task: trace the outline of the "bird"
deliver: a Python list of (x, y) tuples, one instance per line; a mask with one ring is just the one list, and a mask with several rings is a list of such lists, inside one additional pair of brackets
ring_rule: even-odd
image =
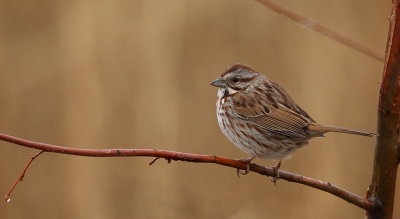
[(272, 81), (262, 74), (258, 72), (248, 65), (238, 63), (229, 67), (217, 78), (209, 84), (218, 88), (216, 108), (218, 124), (224, 135), (237, 147), (251, 156), (240, 160), (246, 163), (246, 171), (240, 173), (244, 175), (249, 172), (250, 164), (253, 159), (257, 157), (263, 159), (279, 161), (272, 167), (276, 176), (271, 180), (275, 183), (279, 178), (279, 170), (282, 160), (289, 157), (293, 152), (309, 143), (310, 139), (317, 137), (324, 137), (324, 134), (330, 132), (337, 132), (371, 137), (377, 134), (317, 123), (308, 113), (298, 106), (285, 90), (278, 84)]

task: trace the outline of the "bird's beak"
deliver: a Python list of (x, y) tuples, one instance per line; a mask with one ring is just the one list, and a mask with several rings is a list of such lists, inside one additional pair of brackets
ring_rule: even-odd
[(216, 87), (220, 87), (223, 88), (227, 86), (227, 85), (224, 79), (220, 77), (216, 79), (209, 84)]

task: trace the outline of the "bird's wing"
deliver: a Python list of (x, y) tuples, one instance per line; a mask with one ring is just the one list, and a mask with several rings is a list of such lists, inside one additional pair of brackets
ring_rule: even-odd
[(250, 106), (233, 106), (234, 111), (238, 117), (259, 127), (267, 131), (280, 135), (287, 137), (299, 139), (309, 139), (306, 129), (309, 123), (302, 115), (280, 104), (276, 106), (270, 105), (267, 107), (262, 107), (258, 105)]
[(270, 82), (274, 85), (271, 87), (275, 90), (269, 90), (266, 95), (268, 95), (268, 93), (273, 93), (275, 92), (281, 95), (276, 95), (271, 104), (278, 108), (279, 108), (279, 105), (285, 106), (282, 108), (287, 108), (293, 113), (297, 114), (311, 123), (315, 123), (315, 121), (302, 109), (296, 104), (285, 90), (278, 84), (274, 82)]

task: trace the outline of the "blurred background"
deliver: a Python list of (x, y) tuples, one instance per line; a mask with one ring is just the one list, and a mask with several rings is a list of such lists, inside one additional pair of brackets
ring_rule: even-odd
[[(152, 148), (222, 156), (236, 159), (248, 156), (228, 142), (219, 129), (215, 113), (216, 89), (208, 84), (230, 65), (237, 62), (249, 64), (283, 86), (301, 107), (318, 122), (370, 131), (376, 131), (376, 109), (383, 63), (366, 56), (302, 27), (253, 0), (170, 0), (56, 1), (52, 0), (24, 1), (0, 0), (0, 132), (35, 141), (80, 148)], [(267, 177), (252, 173), (238, 179), (235, 169), (209, 164), (159, 161), (148, 167), (151, 158), (90, 158), (47, 153), (42, 155), (33, 163), (23, 183), (18, 186), (10, 203), (0, 202), (0, 218), (363, 218), (364, 211), (329, 194), (297, 184), (280, 180), (275, 187)], [(282, 169), (329, 182), (363, 196), (370, 182), (375, 139), (341, 134), (327, 134), (326, 139), (315, 139), (283, 164)], [(280, 0), (276, 3), (329, 27), (379, 51), (385, 50), (391, 1), (365, 0), (306, 1)], [(4, 195), (16, 179), (27, 161), (36, 151), (0, 141), (0, 191)], [(273, 165), (271, 161), (256, 159), (256, 164)], [(400, 209), (397, 204), (395, 216), (400, 217)]]

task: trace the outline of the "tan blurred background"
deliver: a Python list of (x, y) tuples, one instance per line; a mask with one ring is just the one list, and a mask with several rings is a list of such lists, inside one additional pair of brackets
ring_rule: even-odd
[[(215, 113), (216, 89), (207, 84), (230, 64), (240, 62), (251, 65), (285, 87), (295, 100), (319, 122), (372, 131), (376, 131), (376, 106), (383, 64), (375, 60), (308, 30), (275, 13), (253, 0), (207, 0), (203, 1), (177, 0), (49, 1), (12, 1), (0, 0), (0, 132), (36, 141), (81, 148), (153, 148), (240, 158), (247, 156), (229, 143), (218, 128)], [(234, 169), (214, 165), (159, 161), (149, 168), (150, 158), (91, 158), (52, 154), (44, 154), (34, 162), (23, 183), (18, 186), (9, 204), (0, 201), (0, 218), (363, 218), (364, 211), (324, 192), (281, 180), (276, 187), (265, 177), (252, 173), (239, 179)], [(328, 134), (326, 139), (316, 139), (283, 164), (282, 169), (326, 181), (364, 196), (370, 181), (375, 139), (348, 135)], [(328, 26), (380, 51), (384, 51), (385, 47), (391, 1), (365, 0), (306, 1), (280, 0), (279, 4)], [(0, 192), (5, 194), (35, 150), (0, 142)], [(256, 163), (269, 166), (274, 163), (257, 159)], [(395, 216), (400, 217), (399, 198)]]

